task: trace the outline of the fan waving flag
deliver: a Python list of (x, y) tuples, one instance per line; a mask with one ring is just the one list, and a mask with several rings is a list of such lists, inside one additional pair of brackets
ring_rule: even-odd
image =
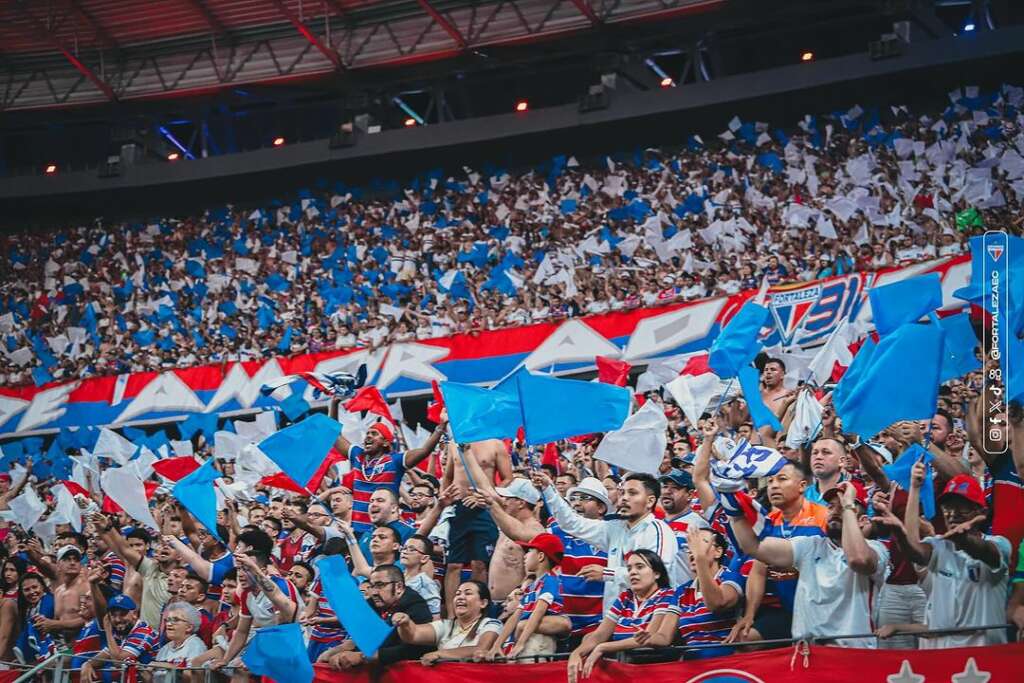
[(930, 273), (879, 287), (870, 288), (869, 295), (875, 327), (880, 335), (886, 335), (904, 324), (916, 322), (924, 316), (942, 306), (942, 288), (939, 273)]
[(439, 388), (448, 411), (449, 423), (456, 441), (463, 443), (467, 443), (494, 438), (513, 438), (522, 423), (522, 415), (516, 383), (503, 382), (491, 389), (453, 382), (442, 382)]
[(314, 475), (337, 440), (342, 428), (340, 423), (322, 414), (317, 413), (264, 439), (258, 444), (258, 448), (284, 472), (292, 481), (300, 483), (308, 482)]
[(391, 633), (394, 628), (386, 622), (370, 607), (353, 578), (343, 557), (339, 555), (329, 555), (323, 557), (316, 562), (324, 594), (345, 630), (365, 657), (372, 657)]
[(889, 465), (884, 465), (883, 469), (888, 477), (906, 491), (911, 489), (911, 474), (914, 464), (920, 460), (925, 464), (925, 476), (920, 493), (920, 501), (926, 518), (930, 519), (936, 515), (936, 504), (931, 463), (934, 458), (931, 453), (917, 443), (913, 443), (904, 451), (896, 461)]
[(215, 458), (210, 458), (200, 467), (179, 481), (172, 490), (172, 494), (209, 532), (213, 536), (223, 543), (217, 530), (216, 518), (217, 514), (215, 480), (223, 476), (214, 467)]
[(314, 670), (307, 654), (307, 649), (304, 643), (302, 629), (297, 622), (262, 627), (256, 630), (242, 656), (242, 661), (251, 673), (268, 678), (279, 683), (311, 683), (314, 677)]
[(722, 461), (715, 458), (711, 460), (711, 483), (718, 492), (734, 492), (745, 488), (745, 479), (771, 476), (779, 472), (789, 461), (779, 452), (773, 448), (753, 445), (743, 439), (731, 453), (728, 460)]

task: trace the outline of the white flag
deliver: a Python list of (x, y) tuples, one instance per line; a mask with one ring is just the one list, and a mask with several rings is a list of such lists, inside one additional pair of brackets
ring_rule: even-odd
[(822, 414), (822, 406), (810, 391), (799, 391), (794, 408), (794, 418), (787, 430), (785, 444), (791, 448), (797, 448), (812, 439), (821, 424)]
[(697, 425), (700, 416), (707, 408), (712, 398), (721, 392), (722, 381), (713, 373), (709, 372), (698, 375), (681, 375), (664, 385), (676, 403), (684, 413), (691, 425)]
[(123, 465), (133, 456), (136, 449), (135, 445), (115, 432), (105, 427), (100, 429), (100, 434), (93, 451), (93, 456), (109, 458), (119, 465)]
[(594, 454), (595, 458), (634, 472), (643, 472), (656, 475), (663, 458), (667, 440), (666, 436), (667, 420), (661, 406), (653, 401), (649, 401), (639, 410), (628, 417), (620, 429), (606, 433)]
[(37, 523), (47, 509), (45, 503), (40, 499), (31, 485), (27, 485), (22, 493), (8, 503), (12, 520), (24, 530), (28, 531)]
[(820, 386), (824, 384), (830, 380), (835, 362), (839, 362), (842, 366), (849, 366), (852, 361), (852, 355), (848, 348), (852, 341), (852, 330), (848, 321), (844, 319), (836, 328), (825, 343), (818, 351), (809, 366), (810, 378)]
[(69, 523), (75, 531), (81, 533), (82, 529), (82, 517), (81, 510), (66, 486), (60, 484), (52, 489), (56, 503), (54, 511), (47, 520), (56, 523)]
[(160, 529), (150, 511), (143, 483), (133, 468), (108, 468), (101, 476), (101, 489), (132, 518), (159, 533)]

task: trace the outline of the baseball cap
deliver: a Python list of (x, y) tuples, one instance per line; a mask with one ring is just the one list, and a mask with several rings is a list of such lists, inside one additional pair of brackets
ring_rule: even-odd
[(893, 460), (893, 454), (883, 444), (876, 442), (866, 442), (865, 445), (877, 453), (888, 464), (892, 464)]
[(683, 470), (676, 469), (672, 469), (668, 474), (664, 475), (659, 478), (659, 483), (664, 484), (669, 482), (681, 487), (690, 489), (694, 488), (694, 483), (691, 475)]
[(955, 495), (963, 498), (984, 508), (987, 508), (986, 500), (981, 485), (972, 475), (960, 473), (949, 480), (938, 500), (940, 503), (945, 497)]
[(540, 494), (537, 490), (531, 483), (524, 479), (516, 478), (511, 481), (507, 487), (496, 487), (495, 492), (504, 497), (518, 498), (532, 505), (536, 504), (540, 499)]
[(571, 497), (577, 493), (593, 497), (602, 503), (610, 510), (612, 506), (610, 500), (607, 495), (607, 491), (602, 483), (594, 477), (585, 477), (578, 485), (570, 488), (567, 492), (567, 497)]
[(57, 550), (56, 557), (58, 561), (62, 559), (66, 556), (71, 553), (76, 553), (80, 559), (82, 556), (82, 552), (77, 546), (71, 545), (64, 545)]
[(564, 544), (556, 535), (548, 533), (542, 533), (537, 535), (528, 542), (520, 542), (519, 545), (524, 548), (533, 548), (545, 553), (556, 565), (561, 562), (564, 555)]
[(128, 596), (122, 593), (119, 593), (110, 599), (107, 603), (107, 609), (110, 610), (116, 610), (114, 609), (129, 611), (137, 609), (136, 603)]
[(389, 442), (394, 441), (394, 435), (391, 429), (387, 425), (382, 422), (377, 422), (368, 429), (371, 430), (375, 430)]
[(861, 482), (854, 480), (843, 482), (838, 485), (826, 491), (822, 496), (823, 500), (827, 502), (832, 498), (840, 494), (840, 484), (847, 483), (853, 486), (856, 492), (855, 497), (855, 501), (861, 505), (866, 511), (867, 507), (867, 495), (865, 487)]
[(696, 454), (692, 451), (683, 456), (673, 456), (671, 459), (671, 463), (674, 468), (680, 469), (685, 466), (692, 466), (695, 461)]

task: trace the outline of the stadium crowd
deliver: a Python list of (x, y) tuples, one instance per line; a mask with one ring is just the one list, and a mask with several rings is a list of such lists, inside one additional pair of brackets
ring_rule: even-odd
[(326, 350), (434, 337), (735, 292), (746, 288), (878, 268), (963, 252), (966, 238), (990, 226), (1019, 230), (1024, 179), (1019, 117), (1022, 89), (1006, 85), (999, 92), (981, 93), (975, 87), (953, 92), (946, 110), (919, 116), (902, 107), (860, 109), (804, 119), (790, 132), (735, 118), (716, 140), (693, 137), (680, 149), (648, 149), (582, 166), (574, 158), (556, 157), (539, 168), (513, 174), (493, 168), (448, 177), (436, 170), (403, 189), (379, 183), (372, 192), (325, 184), (260, 209), (227, 206), (199, 215), (117, 225), (98, 219), (93, 225), (3, 235), (6, 258), (0, 265), (0, 384), (7, 386)]
[[(787, 358), (759, 355), (756, 364), (759, 397), (722, 390), (694, 420), (659, 386), (636, 394), (667, 420), (657, 473), (636, 472), (595, 457), (605, 434), (580, 435), (542, 449), (509, 438), (456, 444), (446, 436), (448, 412), (436, 405), (434, 429), (416, 446), (403, 445), (398, 424), (382, 421), (351, 431), (336, 397), (328, 413), (346, 424), (317, 476), (303, 487), (259, 468), (259, 452), (221, 453), (211, 433), (176, 425), (175, 458), (147, 459), (130, 443), (121, 457), (97, 457), (98, 444), (54, 440), (58, 456), (77, 458), (68, 477), (36, 476), (30, 456), (1, 477), (0, 661), (36, 663), (68, 648), (83, 681), (101, 680), (122, 665), (144, 665), (145, 675), (161, 679), (169, 668), (207, 668), (246, 681), (246, 647), (259, 632), (282, 624), (301, 624), (307, 659), (340, 671), (370, 664), (567, 656), (569, 681), (585, 680), (603, 657), (639, 650), (647, 660), (716, 657), (807, 637), (842, 647), (938, 648), (998, 644), (1024, 634), (1024, 565), (1017, 560), (1024, 531), (1024, 437), (1019, 403), (1009, 404), (1004, 448), (993, 448), (983, 417), (994, 382), (981, 382), (990, 364), (944, 381), (931, 419), (898, 421), (874, 433), (850, 433), (837, 415), (834, 383), (787, 385)], [(635, 164), (610, 162), (600, 174), (559, 159), (543, 173), (425, 183), (398, 201), (308, 198), (296, 207), (279, 207), (291, 223), (250, 212), (212, 212), (200, 219), (26, 237), (10, 248), (8, 360), (24, 341), (32, 359), (7, 365), (9, 382), (23, 380), (27, 365), (77, 376), (274, 353), (283, 335), (283, 352), (412, 338), (697, 296), (953, 253), (990, 224), (1019, 232), (1023, 165), (1018, 117), (1022, 91), (1007, 87), (994, 96), (962, 91), (941, 117), (917, 119), (898, 107), (885, 127), (861, 110), (803, 124), (793, 137), (736, 121), (713, 150), (697, 140), (680, 152), (642, 153)], [(363, 653), (330, 602), (334, 578), (318, 570), (330, 558), (342, 558), (374, 613), (395, 627), (378, 650)], [(215, 468), (222, 496), (214, 525), (185, 508), (174, 484), (201, 463)], [(773, 468), (762, 475), (723, 479), (731, 462), (753, 447)], [(114, 500), (128, 476), (145, 481), (146, 501)], [(821, 413), (812, 430), (795, 434), (808, 405)], [(763, 426), (758, 407), (768, 407), (781, 428)], [(58, 351), (48, 339), (66, 333), (68, 344)]]

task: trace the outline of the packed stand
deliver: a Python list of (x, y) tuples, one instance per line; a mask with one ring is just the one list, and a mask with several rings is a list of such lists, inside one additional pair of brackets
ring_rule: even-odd
[(716, 140), (691, 139), (682, 149), (647, 149), (581, 166), (575, 158), (557, 157), (535, 170), (512, 173), (493, 168), (448, 177), (436, 170), (400, 191), (396, 183), (377, 183), (367, 191), (325, 184), (260, 209), (224, 207), (196, 216), (111, 225), (101, 219), (85, 226), (4, 236), (0, 281), (0, 384), (7, 386), (243, 360), (437, 337), (738, 292), (742, 289), (891, 266), (963, 252), (966, 238), (988, 227), (1020, 228), (1024, 175), (1018, 111), (1024, 96), (1019, 88), (1005, 86), (995, 93), (955, 90), (945, 111), (919, 116), (902, 107), (860, 109), (804, 119), (791, 131), (734, 119)]

